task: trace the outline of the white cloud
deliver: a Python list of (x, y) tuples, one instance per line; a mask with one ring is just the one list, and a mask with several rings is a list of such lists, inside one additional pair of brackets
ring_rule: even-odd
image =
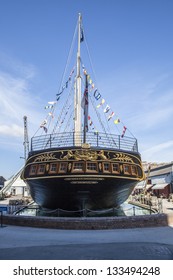
[(153, 161), (164, 162), (168, 162), (173, 160), (172, 154), (173, 144), (173, 140), (169, 140), (171, 141), (164, 142), (151, 147), (147, 149), (142, 152), (143, 159), (147, 159), (147, 161)]
[(29, 138), (33, 135), (38, 128), (39, 124), (42, 120), (43, 116), (39, 111), (41, 108), (39, 100), (37, 96), (30, 90), (31, 86), (34, 81), (34, 71), (29, 66), (27, 71), (27, 66), (20, 66), (18, 62), (18, 70), (20, 67), (20, 70), (25, 68), (25, 70), (21, 76), (21, 71), (13, 73), (14, 64), (10, 72), (10, 68), (7, 72), (1, 70), (3, 68), (0, 63), (0, 118), (0, 131), (1, 137), (0, 142), (3, 143), (3, 149), (7, 149), (12, 150), (16, 149), (16, 146), (23, 144), (24, 130), (23, 117), (26, 116), (28, 117), (28, 124)]
[(3, 134), (7, 134), (12, 136), (16, 136), (21, 135), (21, 131), (23, 130), (23, 116), (27, 116), (31, 125), (32, 132), (35, 132), (38, 127), (39, 122), (43, 119), (39, 111), (35, 110), (37, 109), (40, 110), (40, 106), (39, 101), (34, 95), (34, 93), (31, 94), (30, 89), (30, 82), (27, 78), (15, 77), (12, 74), (0, 72), (0, 100), (1, 98), (0, 107), (1, 116), (0, 121), (0, 130)]
[(21, 126), (14, 124), (10, 125), (0, 125), (0, 130), (1, 136), (10, 136), (19, 137), (23, 136), (23, 128)]

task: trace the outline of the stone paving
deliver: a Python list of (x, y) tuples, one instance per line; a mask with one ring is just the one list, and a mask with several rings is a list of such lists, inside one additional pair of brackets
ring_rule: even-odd
[[(173, 260), (173, 224), (169, 225), (171, 226), (143, 228), (119, 229), (97, 230), (65, 230), (25, 227), (5, 225), (0, 228), (0, 259), (3, 260), (80, 260)], [(163, 212), (169, 214), (173, 213), (173, 203), (163, 199)]]

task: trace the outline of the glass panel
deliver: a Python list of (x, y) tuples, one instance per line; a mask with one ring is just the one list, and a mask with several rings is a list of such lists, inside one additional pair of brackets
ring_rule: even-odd
[(137, 170), (136, 166), (131, 166), (132, 175), (137, 175)]
[(45, 164), (40, 164), (42, 165), (39, 165), (37, 174), (38, 173), (39, 174), (43, 174), (45, 171)]
[(57, 171), (57, 164), (56, 163), (52, 163), (50, 166), (50, 171), (48, 172), (52, 173), (56, 173)]
[(83, 168), (84, 166), (82, 162), (77, 162), (73, 164), (73, 171), (83, 171)]
[(67, 163), (60, 163), (59, 172), (64, 172), (64, 174), (67, 170)]
[(105, 163), (103, 164), (104, 168), (104, 172), (110, 172), (110, 163)]
[(97, 164), (95, 163), (87, 163), (87, 170), (96, 171), (97, 171)]
[(115, 173), (120, 173), (119, 168), (119, 164), (115, 163), (113, 163), (112, 166), (112, 172)]
[(37, 165), (31, 165), (30, 170), (30, 175), (35, 175), (37, 170)]
[(127, 174), (131, 174), (130, 170), (130, 166), (128, 165), (124, 165), (124, 173)]

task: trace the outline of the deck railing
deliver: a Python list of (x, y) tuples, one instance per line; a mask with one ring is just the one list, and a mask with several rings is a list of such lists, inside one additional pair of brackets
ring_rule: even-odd
[[(31, 151), (46, 150), (52, 148), (70, 147), (75, 146), (81, 146), (84, 142), (83, 135), (78, 133), (79, 134), (72, 132), (65, 132), (67, 133), (46, 134), (47, 135), (36, 136), (31, 139)], [(90, 144), (91, 147), (113, 148), (114, 149), (124, 150), (138, 152), (138, 149), (137, 138), (127, 137), (126, 136), (122, 137), (119, 135), (100, 133), (88, 132), (86, 135), (86, 143)]]

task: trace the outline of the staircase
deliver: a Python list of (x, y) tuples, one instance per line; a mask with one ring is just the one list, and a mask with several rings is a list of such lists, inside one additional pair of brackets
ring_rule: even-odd
[(7, 185), (4, 186), (0, 191), (0, 198), (3, 198), (5, 194), (10, 188), (15, 181), (21, 174), (23, 170), (23, 165), (22, 168), (9, 179)]

